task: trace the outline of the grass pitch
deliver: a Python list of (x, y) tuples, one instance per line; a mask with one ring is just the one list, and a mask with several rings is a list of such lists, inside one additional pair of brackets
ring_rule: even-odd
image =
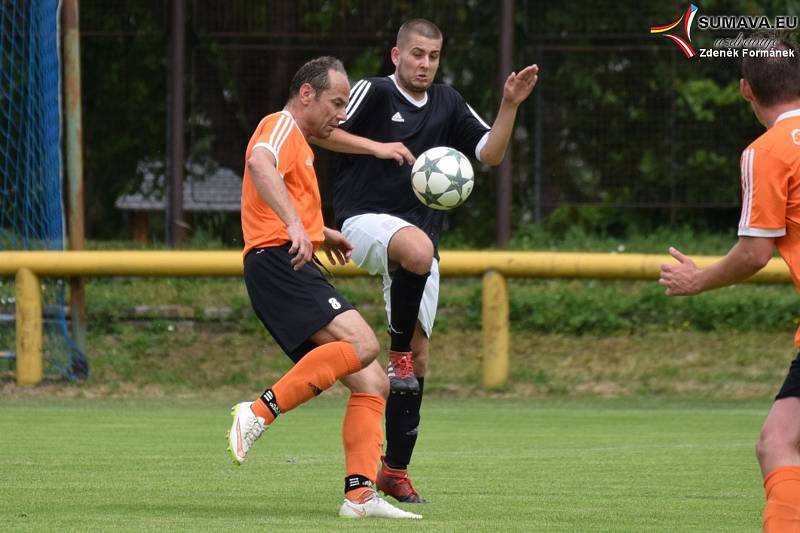
[(431, 503), (407, 507), (425, 515), (423, 521), (348, 521), (335, 517), (342, 498), (343, 472), (340, 431), (344, 399), (322, 397), (284, 416), (256, 444), (247, 463), (239, 468), (229, 462), (224, 435), (229, 426), (228, 405), (217, 402), (88, 400), (17, 399), (0, 403), (0, 531), (198, 531), (255, 530), (275, 531), (382, 530), (400, 531), (759, 531), (763, 492), (752, 447), (768, 408), (767, 404), (663, 400), (530, 401), (514, 400), (425, 400), (421, 435), (411, 472), (419, 490)]

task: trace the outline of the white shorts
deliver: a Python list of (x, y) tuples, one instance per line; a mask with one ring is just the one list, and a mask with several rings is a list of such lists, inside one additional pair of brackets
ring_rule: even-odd
[[(385, 214), (364, 214), (351, 217), (345, 220), (342, 229), (342, 233), (354, 246), (352, 257), (353, 262), (372, 275), (380, 274), (383, 279), (383, 290), (387, 316), (391, 322), (390, 288), (392, 283), (389, 273), (388, 245), (394, 234), (401, 229), (413, 225), (397, 217)], [(439, 274), (438, 261), (434, 259), (431, 266), (431, 271), (426, 283), (418, 315), (418, 319), (426, 335), (431, 336), (437, 308), (439, 287)]]

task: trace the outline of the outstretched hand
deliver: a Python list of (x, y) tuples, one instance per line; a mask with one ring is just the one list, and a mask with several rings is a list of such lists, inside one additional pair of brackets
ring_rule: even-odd
[(674, 247), (670, 247), (669, 252), (678, 262), (678, 264), (662, 264), (659, 283), (666, 288), (665, 294), (672, 296), (691, 295), (701, 292), (698, 277), (700, 270), (694, 262)]
[(539, 69), (538, 65), (534, 64), (524, 68), (524, 69), (517, 73), (512, 72), (506, 79), (503, 90), (503, 99), (507, 102), (514, 105), (519, 105), (529, 96), (537, 82)]

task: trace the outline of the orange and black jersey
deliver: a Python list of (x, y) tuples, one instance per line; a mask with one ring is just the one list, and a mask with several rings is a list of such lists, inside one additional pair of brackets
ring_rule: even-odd
[[(440, 84), (433, 84), (422, 101), (417, 101), (401, 89), (393, 76), (366, 78), (356, 83), (351, 90), (346, 120), (339, 125), (344, 131), (380, 142), (402, 142), (416, 157), (429, 148), (439, 146), (449, 146), (457, 149), (469, 157), (477, 157), (488, 136), (489, 127), (454, 88)], [(412, 192), (409, 165), (398, 165), (396, 161), (379, 159), (369, 155), (338, 154), (334, 155), (334, 210), (339, 228), (347, 218), (364, 213), (380, 213), (394, 215), (423, 229), (437, 246), (442, 227), (443, 213), (424, 206)]]
[[(800, 291), (800, 108), (781, 114), (770, 128), (743, 151), (741, 156), (742, 210), (738, 232), (740, 236), (775, 238), (777, 248), (788, 266), (796, 288)], [(795, 337), (795, 343), (800, 347), (800, 329)]]

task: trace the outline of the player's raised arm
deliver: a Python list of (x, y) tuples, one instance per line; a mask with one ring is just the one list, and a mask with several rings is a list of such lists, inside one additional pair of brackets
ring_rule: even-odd
[(291, 260), (294, 269), (298, 270), (306, 263), (311, 260), (313, 253), (313, 246), (306, 232), (302, 222), (290, 198), (282, 178), (276, 167), (276, 161), (274, 155), (267, 149), (256, 147), (247, 160), (247, 166), (252, 176), (255, 187), (262, 199), (267, 203), (286, 225), (288, 236), (292, 244), (288, 254), (295, 256)]
[(526, 67), (518, 73), (512, 72), (505, 81), (501, 105), (486, 142), (480, 152), (480, 161), (489, 165), (497, 165), (502, 161), (514, 126), (517, 110), (520, 104), (527, 99), (537, 82), (539, 69), (536, 64)]
[(331, 151), (343, 153), (371, 155), (380, 159), (393, 159), (400, 165), (406, 163), (411, 165), (415, 162), (415, 158), (403, 143), (399, 142), (382, 143), (363, 137), (355, 135), (338, 128), (326, 139), (311, 138), (311, 143)]

